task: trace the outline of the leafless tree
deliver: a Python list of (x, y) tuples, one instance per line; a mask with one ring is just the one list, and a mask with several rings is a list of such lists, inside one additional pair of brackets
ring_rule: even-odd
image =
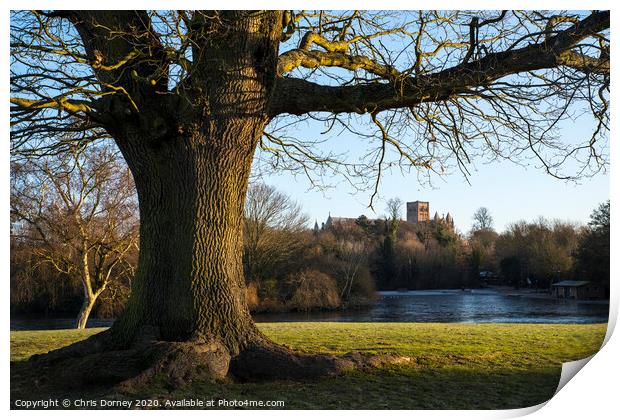
[(392, 198), (387, 201), (386, 206), (386, 210), (388, 214), (389, 219), (396, 221), (401, 220), (403, 201), (399, 198)]
[(29, 161), (13, 162), (11, 166), (11, 200), (12, 234), (30, 243), (36, 265), (47, 264), (59, 273), (78, 278), (82, 285), (83, 293), (83, 303), (76, 322), (76, 328), (85, 328), (89, 316), (99, 296), (112, 284), (124, 278), (133, 276), (134, 267), (129, 255), (138, 247), (138, 232), (137, 203), (132, 179), (128, 170), (111, 151), (109, 147), (90, 146), (85, 149), (74, 148), (63, 154)]
[(475, 212), (473, 216), (474, 223), (472, 227), (472, 231), (487, 230), (493, 230), (493, 219), (489, 210), (485, 207), (479, 207)]
[(339, 278), (344, 280), (340, 292), (340, 298), (344, 301), (348, 301), (354, 284), (359, 275), (362, 268), (368, 259), (369, 249), (368, 244), (362, 238), (354, 239), (341, 239), (336, 242), (336, 251), (337, 257), (335, 269)]
[[(11, 22), (11, 91), (12, 145), (15, 153), (45, 155), (67, 147), (67, 142), (49, 142), (50, 133), (65, 133), (72, 142), (83, 143), (95, 136), (107, 135), (115, 140), (132, 172), (140, 200), (141, 250), (139, 266), (127, 308), (110, 331), (82, 345), (86, 352), (119, 345), (137, 352), (145, 334), (170, 347), (195, 350), (199, 361), (206, 357), (195, 343), (211, 343), (211, 369), (189, 369), (216, 378), (227, 373), (229, 362), (237, 376), (311, 376), (334, 368), (336, 362), (318, 356), (301, 359), (263, 337), (253, 323), (245, 303), (242, 255), (245, 197), (256, 150), (258, 167), (298, 170), (314, 179), (336, 169), (353, 182), (368, 181), (375, 197), (383, 172), (392, 167), (441, 174), (456, 166), (465, 174), (475, 158), (534, 159), (544, 170), (557, 177), (583, 176), (606, 167), (610, 69), (609, 12), (487, 11), (376, 11), (55, 11), (13, 12)], [(312, 119), (325, 123), (328, 137), (347, 132), (359, 134), (361, 155), (348, 157), (315, 146), (326, 139), (301, 140), (294, 124)], [(561, 127), (583, 114), (592, 134), (585, 139), (561, 136)], [(151, 373), (177, 362), (171, 355), (146, 370)], [(298, 364), (300, 359), (323, 362)]]
[(578, 246), (579, 233), (579, 227), (571, 223), (547, 220), (542, 217), (537, 220), (529, 223), (522, 221), (511, 224), (496, 240), (496, 253), (501, 266), (510, 260), (516, 262), (513, 266), (503, 267), (504, 277), (510, 277), (517, 287), (528, 278), (539, 286), (548, 287), (552, 279), (559, 275), (565, 276), (570, 275), (574, 262), (575, 253)]
[(279, 263), (285, 262), (298, 252), (303, 244), (302, 232), (307, 229), (308, 217), (303, 212), (300, 205), (283, 193), (277, 191), (274, 187), (263, 184), (253, 184), (249, 186), (245, 208), (244, 243), (244, 257), (246, 281), (260, 281), (269, 273), (273, 272), (274, 267)]

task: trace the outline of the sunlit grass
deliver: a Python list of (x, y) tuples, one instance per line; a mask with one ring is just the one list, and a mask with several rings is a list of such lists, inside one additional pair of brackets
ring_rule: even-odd
[[(340, 377), (304, 383), (280, 382), (250, 384), (222, 383), (198, 383), (182, 390), (167, 390), (164, 386), (141, 390), (139, 396), (165, 398), (206, 398), (284, 400), (287, 408), (504, 408), (514, 408), (534, 405), (551, 398), (557, 386), (562, 362), (584, 358), (599, 350), (606, 331), (606, 324), (584, 325), (516, 324), (363, 323), (269, 323), (259, 325), (262, 331), (274, 340), (300, 350), (338, 354), (354, 351), (374, 353), (391, 352), (412, 357), (413, 362), (408, 365), (391, 367), (368, 372), (354, 372)], [(11, 360), (17, 362), (37, 353), (41, 353), (78, 341), (102, 329), (90, 329), (84, 331), (68, 330), (46, 331), (17, 331), (11, 333)]]

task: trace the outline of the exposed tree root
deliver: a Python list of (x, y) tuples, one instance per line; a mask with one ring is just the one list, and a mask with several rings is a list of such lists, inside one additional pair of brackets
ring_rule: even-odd
[(216, 340), (208, 341), (167, 342), (155, 340), (153, 334), (146, 332), (139, 336), (129, 348), (116, 349), (109, 344), (109, 337), (103, 333), (67, 347), (41, 355), (33, 356), (28, 363), (37, 370), (38, 383), (46, 383), (62, 389), (72, 389), (93, 386), (117, 386), (118, 390), (125, 391), (145, 385), (155, 377), (164, 378), (170, 387), (179, 388), (195, 380), (212, 380), (224, 378), (229, 371), (230, 355), (224, 346)]
[(118, 385), (117, 389), (121, 391), (139, 387), (147, 384), (157, 376), (165, 379), (169, 386), (173, 388), (179, 388), (197, 380), (212, 380), (225, 378), (229, 369), (230, 355), (225, 347), (217, 341), (209, 342), (154, 342), (147, 351), (142, 351), (144, 368), (136, 375), (125, 380)]
[(231, 361), (230, 372), (235, 378), (245, 381), (275, 380), (279, 379), (294, 380), (314, 379), (338, 375), (348, 371), (359, 369), (377, 368), (389, 364), (399, 364), (411, 362), (410, 358), (392, 354), (368, 355), (357, 352), (353, 352), (340, 356), (296, 352), (270, 342), (262, 342), (247, 348)]
[(355, 365), (346, 359), (328, 355), (318, 355), (295, 352), (285, 347), (270, 343), (265, 342), (248, 347), (231, 361), (230, 373), (237, 379), (245, 381), (284, 379), (292, 380), (311, 379), (336, 375), (345, 371), (353, 369)]

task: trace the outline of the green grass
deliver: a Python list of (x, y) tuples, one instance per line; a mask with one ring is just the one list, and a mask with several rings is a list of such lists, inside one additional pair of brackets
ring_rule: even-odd
[[(229, 382), (213, 383), (196, 383), (182, 390), (167, 390), (163, 380), (161, 385), (139, 391), (137, 395), (115, 395), (116, 398), (142, 397), (149, 398), (183, 398), (257, 400), (284, 400), (286, 408), (335, 408), (468, 409), (514, 408), (534, 405), (549, 400), (558, 385), (562, 362), (583, 358), (593, 354), (600, 348), (606, 331), (606, 324), (586, 325), (494, 324), (336, 323), (271, 323), (259, 325), (263, 332), (277, 342), (305, 351), (338, 354), (354, 351), (372, 353), (393, 352), (414, 358), (412, 364), (388, 367), (367, 372), (352, 372), (339, 377), (301, 383), (280, 381), (276, 382), (243, 384)], [(67, 330), (53, 331), (27, 331), (11, 332), (12, 383), (19, 383), (19, 363), (33, 354), (46, 352), (84, 338), (101, 330), (91, 329), (84, 331)], [(12, 399), (26, 391), (13, 390)]]

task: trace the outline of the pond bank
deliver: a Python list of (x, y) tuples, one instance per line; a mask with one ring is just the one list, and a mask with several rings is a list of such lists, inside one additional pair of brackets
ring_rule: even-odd
[(609, 305), (609, 300), (601, 299), (591, 299), (587, 300), (575, 299), (564, 299), (555, 297), (550, 292), (534, 289), (530, 289), (524, 288), (518, 289), (508, 286), (488, 286), (481, 290), (491, 290), (506, 297), (519, 297), (535, 299), (543, 299), (560, 302), (573, 302), (583, 304), (592, 304)]

